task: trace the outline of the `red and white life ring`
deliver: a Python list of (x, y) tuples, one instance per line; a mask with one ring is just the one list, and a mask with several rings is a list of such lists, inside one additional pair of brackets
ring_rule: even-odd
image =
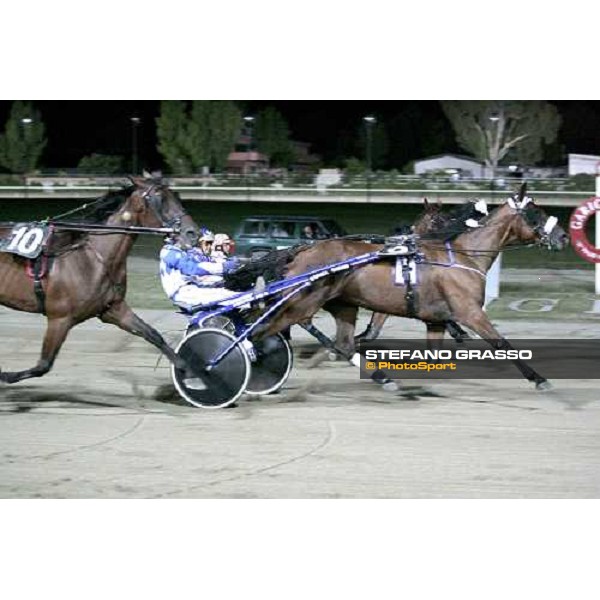
[(600, 248), (596, 248), (588, 239), (586, 233), (586, 224), (590, 217), (600, 210), (600, 197), (592, 197), (584, 202), (574, 210), (570, 217), (569, 226), (569, 230), (571, 242), (577, 254), (585, 260), (592, 263), (600, 263)]

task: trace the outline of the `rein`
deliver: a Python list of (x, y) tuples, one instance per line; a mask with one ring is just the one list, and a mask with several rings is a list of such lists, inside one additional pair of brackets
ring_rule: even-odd
[(171, 234), (176, 232), (177, 230), (171, 227), (161, 227), (157, 228), (136, 226), (127, 226), (96, 224), (84, 224), (50, 220), (49, 222), (57, 229), (63, 230), (87, 232), (108, 233), (136, 234), (143, 233), (161, 235)]
[[(513, 250), (516, 250), (524, 248), (542, 246), (541, 242), (534, 242), (526, 244), (511, 244), (493, 249), (483, 250), (473, 248), (455, 249), (452, 251), (458, 254), (469, 256), (474, 256), (487, 254), (491, 254)], [(431, 247), (440, 249), (446, 246), (438, 245), (430, 245)]]
[(451, 244), (448, 240), (445, 244), (449, 262), (447, 263), (443, 263), (435, 261), (423, 261), (419, 264), (425, 264), (450, 268), (458, 268), (474, 272), (486, 279), (486, 273), (476, 268), (463, 265), (457, 262), (455, 257), (455, 253), (451, 246)]

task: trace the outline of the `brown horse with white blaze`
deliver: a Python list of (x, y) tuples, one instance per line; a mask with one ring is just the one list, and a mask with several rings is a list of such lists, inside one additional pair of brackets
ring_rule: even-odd
[[(394, 285), (393, 275), (394, 263), (386, 259), (370, 264), (345, 274), (328, 277), (290, 303), (271, 321), (262, 334), (271, 335), (295, 323), (307, 322), (326, 302), (329, 311), (335, 314), (338, 335), (337, 344), (341, 347), (352, 347), (358, 307), (382, 313), (418, 319), (433, 324), (439, 324), (439, 334), (442, 338), (446, 322), (454, 321), (471, 329), (495, 347), (506, 348), (511, 346), (494, 327), (482, 308), (485, 294), (485, 275), (501, 248), (510, 244), (518, 245), (534, 243), (545, 244), (554, 249), (561, 249), (567, 245), (568, 237), (555, 218), (550, 217), (527, 196), (523, 187), (521, 192), (496, 209), (481, 222), (482, 227), (461, 234), (450, 244), (423, 240), (418, 243), (418, 248), (425, 258), (419, 266), (420, 276), (416, 300), (412, 309), (407, 301), (405, 288)], [(317, 267), (382, 249), (381, 245), (340, 240), (326, 240), (298, 253), (287, 266), (285, 277), (292, 277)], [(515, 361), (516, 365), (525, 377), (541, 389), (548, 385), (546, 380), (521, 361)]]
[[(29, 378), (43, 376), (51, 369), (58, 353), (69, 332), (75, 325), (94, 317), (141, 337), (159, 349), (171, 361), (180, 365), (181, 361), (158, 332), (134, 313), (125, 300), (127, 279), (126, 266), (127, 257), (137, 237), (124, 229), (131, 226), (155, 228), (178, 226), (182, 231), (197, 232), (197, 226), (183, 208), (177, 196), (163, 183), (134, 178), (131, 186), (123, 190), (108, 193), (105, 197), (94, 203), (90, 218), (105, 225), (121, 227), (118, 231), (86, 232), (61, 231), (57, 223), (55, 232), (48, 239), (48, 245), (44, 252), (47, 270), (36, 291), (28, 273), (29, 259), (5, 252), (0, 253), (0, 303), (13, 309), (33, 313), (44, 313), (48, 320), (39, 361), (34, 367), (22, 371), (8, 372), (0, 371), (0, 382), (13, 383)], [(0, 238), (11, 232), (9, 227), (0, 228)], [(86, 222), (81, 222), (81, 229), (85, 229)]]

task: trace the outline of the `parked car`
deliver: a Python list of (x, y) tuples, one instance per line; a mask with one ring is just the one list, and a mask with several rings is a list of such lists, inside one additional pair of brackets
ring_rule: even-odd
[(272, 250), (291, 247), (295, 245), (312, 241), (343, 236), (347, 234), (338, 223), (332, 219), (306, 216), (252, 216), (245, 219), (241, 224), (234, 237), (237, 254), (256, 258)]

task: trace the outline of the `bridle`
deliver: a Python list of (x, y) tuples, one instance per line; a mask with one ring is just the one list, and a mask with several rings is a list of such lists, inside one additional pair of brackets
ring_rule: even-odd
[(557, 217), (553, 216), (548, 217), (545, 222), (532, 223), (532, 209), (536, 208), (531, 197), (525, 196), (520, 200), (518, 195), (508, 198), (507, 203), (512, 210), (517, 214), (521, 216), (526, 223), (538, 237), (538, 244), (551, 247), (551, 242), (550, 238), (552, 232), (558, 223)]
[(188, 216), (185, 210), (182, 210), (169, 219), (165, 218), (162, 212), (162, 201), (163, 203), (162, 193), (156, 191), (161, 187), (159, 184), (151, 184), (145, 191), (140, 194), (140, 196), (146, 203), (163, 226), (170, 227), (179, 233), (181, 226), (181, 221), (184, 216)]

